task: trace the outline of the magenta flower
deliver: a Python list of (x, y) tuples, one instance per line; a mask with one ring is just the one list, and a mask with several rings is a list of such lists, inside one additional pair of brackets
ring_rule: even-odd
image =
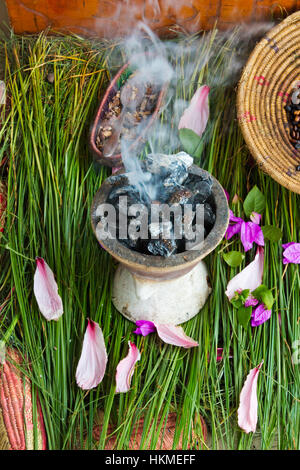
[(264, 249), (258, 246), (256, 255), (254, 260), (248, 265), (238, 274), (229, 281), (227, 288), (225, 293), (230, 301), (234, 296), (237, 291), (242, 291), (248, 289), (252, 292), (253, 291), (262, 284), (263, 273), (264, 263)]
[(286, 264), (292, 263), (293, 264), (300, 264), (300, 243), (293, 242), (289, 242), (291, 243), (283, 244), (282, 246), (284, 250), (283, 255), (283, 263)]
[(260, 365), (250, 370), (243, 387), (240, 396), (240, 404), (238, 410), (238, 426), (242, 429), (247, 433), (251, 432), (255, 432), (257, 423), (257, 410), (258, 406), (257, 395), (257, 382), (259, 373), (263, 363), (263, 360)]
[(58, 287), (56, 282), (52, 271), (43, 258), (37, 257), (36, 260), (36, 270), (34, 276), (34, 293), (40, 310), (43, 315), (48, 321), (53, 320), (57, 321), (61, 317), (63, 313), (63, 306), (61, 298), (58, 293)]
[(116, 370), (116, 393), (124, 393), (129, 391), (131, 383), (132, 376), (134, 372), (135, 363), (140, 360), (140, 352), (136, 345), (130, 341), (128, 342), (129, 348), (128, 355), (123, 359), (119, 363)]
[[(219, 362), (223, 360), (223, 350), (224, 352), (223, 348), (217, 348), (217, 354), (216, 361)], [(228, 356), (229, 358), (233, 358), (233, 356), (231, 355)]]
[(105, 373), (107, 361), (107, 356), (105, 344), (102, 331), (98, 323), (88, 320), (88, 325), (84, 337), (81, 355), (78, 364), (76, 372), (76, 382), (79, 387), (85, 390), (91, 389), (97, 386), (102, 380)]
[(259, 304), (253, 311), (251, 317), (251, 326), (254, 327), (258, 326), (266, 322), (271, 316), (272, 311), (267, 309), (266, 308), (264, 304)]
[(246, 307), (253, 306), (257, 306), (259, 302), (257, 299), (256, 299), (250, 294), (246, 301), (245, 302), (244, 306)]
[(240, 233), (241, 242), (242, 242), (245, 252), (249, 251), (253, 246), (253, 242), (260, 246), (264, 246), (264, 238), (262, 230), (259, 225), (261, 217), (261, 215), (257, 213), (253, 212), (250, 217), (251, 222), (246, 222), (242, 219), (235, 216), (233, 212), (230, 209), (230, 216), (229, 221), (230, 223), (228, 227), (226, 232), (225, 237), (228, 240), (234, 236), (235, 234)]
[(208, 121), (209, 115), (209, 109), (208, 96), (210, 89), (208, 86), (204, 85), (199, 88), (194, 95), (191, 100), (190, 104), (181, 117), (179, 122), (178, 129), (186, 128), (191, 130), (201, 137), (206, 127)]
[(138, 327), (134, 332), (135, 334), (145, 336), (156, 331), (156, 328), (154, 323), (150, 321), (144, 320), (140, 320), (135, 322)]

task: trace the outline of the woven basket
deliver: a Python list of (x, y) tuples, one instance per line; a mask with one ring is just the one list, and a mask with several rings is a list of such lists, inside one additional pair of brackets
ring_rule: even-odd
[(300, 11), (291, 15), (270, 31), (257, 45), (252, 53), (244, 70), (239, 85), (237, 98), (238, 118), (246, 142), (251, 152), (258, 163), (260, 168), (282, 185), (295, 192), (300, 193), (300, 171), (295, 170), (300, 163), (300, 150), (296, 150), (289, 141), (289, 132), (287, 116), (284, 107), (288, 100), (295, 82), (300, 79)]

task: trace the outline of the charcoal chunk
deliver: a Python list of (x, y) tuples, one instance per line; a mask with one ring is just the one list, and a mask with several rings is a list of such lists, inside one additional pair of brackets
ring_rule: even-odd
[(210, 204), (206, 203), (204, 205), (204, 222), (205, 226), (208, 226), (208, 228), (212, 228), (213, 224), (214, 225), (216, 217), (214, 212)]
[(176, 253), (177, 249), (177, 245), (175, 240), (173, 239), (159, 239), (157, 240), (153, 240), (149, 242), (147, 246), (149, 253), (165, 257), (169, 257), (171, 255)]

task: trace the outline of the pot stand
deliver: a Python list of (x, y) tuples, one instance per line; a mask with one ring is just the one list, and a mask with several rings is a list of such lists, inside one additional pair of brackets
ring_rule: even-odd
[(177, 325), (187, 321), (196, 315), (204, 305), (212, 289), (208, 286), (208, 272), (204, 262), (200, 261), (195, 267), (186, 274), (171, 280), (157, 280), (138, 277), (127, 269), (124, 265), (120, 263), (115, 274), (112, 301), (117, 310), (129, 320), (135, 322), (138, 320), (146, 320), (163, 324), (165, 323)]

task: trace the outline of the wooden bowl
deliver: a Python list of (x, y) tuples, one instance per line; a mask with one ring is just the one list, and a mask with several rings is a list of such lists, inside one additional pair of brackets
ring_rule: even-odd
[(252, 154), (257, 161), (260, 168), (267, 173), (279, 183), (292, 191), (300, 193), (300, 172), (295, 169), (300, 163), (300, 150), (296, 150), (290, 142), (289, 135), (288, 119), (284, 108), (290, 96), (294, 83), (300, 79), (300, 11), (291, 15), (278, 25), (269, 31), (266, 35), (257, 45), (251, 55), (241, 77), (238, 89), (237, 102), (238, 119), (246, 142)]
[[(108, 108), (109, 103), (120, 88), (120, 79), (122, 79), (122, 75), (126, 77), (126, 71), (130, 66), (130, 62), (128, 62), (119, 70), (109, 86), (98, 108), (90, 133), (89, 140), (89, 146), (95, 161), (103, 165), (110, 167), (119, 167), (122, 163), (122, 157), (120, 153), (116, 153), (110, 157), (105, 157), (102, 152), (96, 145), (96, 140), (99, 128), (106, 112)], [(134, 150), (137, 146), (146, 136), (147, 132), (153, 124), (155, 120), (158, 116), (162, 106), (163, 99), (166, 93), (168, 85), (166, 83), (162, 88), (159, 94), (154, 112), (152, 114), (149, 118), (147, 124), (138, 137), (129, 148), (129, 151)]]

